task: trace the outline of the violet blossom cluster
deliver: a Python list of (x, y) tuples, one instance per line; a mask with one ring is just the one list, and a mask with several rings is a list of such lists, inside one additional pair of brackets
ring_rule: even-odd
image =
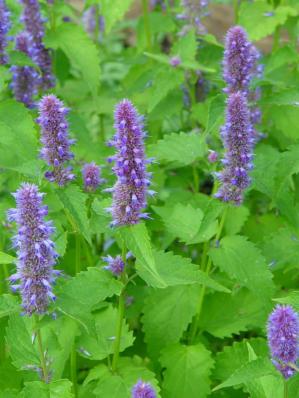
[(124, 269), (125, 265), (125, 264), (120, 255), (117, 256), (113, 258), (113, 257), (109, 255), (107, 256), (102, 258), (103, 260), (104, 261), (108, 263), (108, 265), (103, 268), (109, 271), (114, 275), (117, 276), (121, 275)]
[(25, 25), (27, 32), (31, 35), (34, 45), (35, 49), (35, 53), (34, 60), (39, 67), (41, 71), (40, 86), (45, 90), (50, 88), (55, 85), (55, 79), (52, 70), (52, 63), (49, 51), (50, 50), (46, 49), (43, 43), (44, 32), (44, 21), (41, 15), (40, 6), (38, 0), (20, 0), (23, 4), (24, 8), (22, 19)]
[(156, 398), (157, 396), (155, 391), (151, 384), (143, 381), (141, 380), (139, 380), (134, 386), (132, 390), (132, 398)]
[(182, 14), (177, 15), (177, 18), (181, 20), (186, 21), (186, 24), (181, 31), (180, 34), (182, 36), (186, 35), (190, 29), (195, 28), (196, 34), (200, 35), (205, 33), (206, 29), (202, 23), (202, 18), (209, 14), (206, 11), (209, 1), (207, 0), (181, 0), (181, 5), (184, 10)]
[(64, 185), (75, 178), (71, 167), (65, 164), (75, 156), (70, 151), (70, 146), (76, 141), (69, 138), (68, 128), (68, 123), (66, 117), (69, 111), (59, 99), (54, 95), (45, 95), (38, 104), (39, 116), (36, 120), (41, 127), (41, 142), (43, 146), (40, 153), (42, 159), (46, 161), (48, 165), (52, 167), (52, 170), (45, 173), (45, 177), (51, 182), (55, 182), (60, 186)]
[(100, 175), (101, 171), (99, 166), (92, 162), (93, 163), (88, 163), (84, 165), (82, 169), (82, 173), (85, 191), (94, 192), (104, 180), (102, 179)]
[(52, 290), (52, 286), (59, 271), (53, 270), (57, 256), (51, 236), (55, 229), (54, 228), (51, 221), (46, 221), (45, 217), (48, 213), (47, 206), (43, 205), (42, 201), (44, 194), (39, 192), (36, 185), (27, 183), (23, 183), (14, 195), (16, 202), (16, 208), (8, 210), (8, 220), (16, 222), (18, 229), (17, 235), (13, 238), (13, 245), (17, 250), (17, 272), (10, 277), (13, 290), (19, 290), (22, 298), (22, 305), (26, 314), (31, 315), (34, 313), (41, 314), (46, 313), (50, 300), (56, 300)]
[(10, 28), (10, 13), (7, 8), (4, 0), (0, 0), (0, 64), (6, 64), (8, 61), (8, 57), (6, 53), (6, 49), (8, 42), (8, 40), (7, 35)]
[(216, 173), (217, 178), (221, 181), (221, 185), (215, 196), (226, 202), (232, 202), (237, 205), (242, 204), (244, 190), (250, 185), (250, 179), (247, 172), (252, 169), (253, 147), (254, 142), (253, 131), (250, 121), (250, 113), (246, 96), (243, 91), (238, 91), (229, 95), (227, 102), (226, 115), (226, 124), (222, 127), (221, 134), (226, 150), (224, 158), (222, 161), (224, 168), (220, 173)]
[[(100, 14), (97, 10), (97, 7), (98, 6), (94, 5), (90, 7), (83, 13), (83, 15), (82, 19), (83, 25), (86, 31), (91, 37), (100, 42), (104, 39), (103, 38), (105, 30), (105, 21), (104, 16)], [(95, 35), (99, 35), (96, 38)]]
[[(34, 96), (38, 93), (38, 88), (37, 84), (39, 77), (38, 73), (34, 67), (30, 66), (11, 66), (12, 77), (12, 81), (11, 86), (15, 97), (17, 101), (23, 102), (25, 106), (29, 108), (33, 108), (35, 104), (34, 101)], [(15, 47), (18, 51), (22, 52), (32, 59), (34, 59), (35, 55), (35, 48), (33, 45), (31, 35), (27, 32), (22, 32), (17, 35)]]
[(269, 317), (267, 328), (268, 342), (273, 363), (277, 369), (281, 372), (285, 379), (290, 378), (296, 372), (289, 364), (295, 365), (299, 358), (299, 322), (298, 315), (292, 307), (288, 305), (277, 305)]
[(113, 192), (113, 201), (112, 208), (107, 210), (112, 212), (113, 220), (112, 225), (127, 225), (139, 223), (140, 219), (149, 217), (147, 213), (141, 213), (146, 206), (146, 198), (147, 194), (153, 194), (153, 191), (148, 190), (151, 174), (146, 171), (146, 164), (151, 162), (150, 158), (145, 160), (144, 145), (145, 132), (143, 130), (143, 117), (139, 115), (132, 103), (128, 100), (124, 98), (117, 106), (115, 112), (115, 125), (116, 133), (109, 145), (115, 146), (117, 150), (117, 155), (109, 159), (116, 162), (113, 170), (117, 177), (117, 182), (110, 191)]

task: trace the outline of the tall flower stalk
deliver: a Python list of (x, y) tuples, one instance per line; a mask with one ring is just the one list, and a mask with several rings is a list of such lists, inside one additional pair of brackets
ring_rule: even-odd
[(24, 7), (22, 18), (26, 28), (26, 30), (31, 36), (36, 50), (34, 60), (41, 70), (41, 74), (40, 85), (42, 89), (47, 90), (55, 85), (55, 79), (52, 70), (52, 62), (49, 50), (45, 48), (43, 43), (43, 39), (45, 32), (44, 25), (44, 21), (41, 15), (40, 6), (38, 0), (21, 0)]
[[(37, 84), (39, 76), (35, 68), (31, 66), (12, 66), (11, 70), (13, 77), (11, 86), (13, 90), (14, 95), (17, 101), (23, 102), (25, 106), (29, 108), (33, 108), (35, 104), (34, 97), (38, 91), (38, 86)], [(16, 42), (15, 46), (16, 50), (22, 52), (28, 56), (32, 59), (34, 59), (36, 52), (30, 34), (27, 32), (21, 32), (16, 38)]]
[(146, 170), (146, 164), (151, 161), (145, 159), (144, 146), (144, 139), (145, 135), (143, 123), (143, 119), (129, 100), (125, 99), (117, 105), (115, 112), (115, 125), (116, 133), (110, 144), (114, 146), (117, 150), (117, 155), (110, 159), (116, 162), (113, 168), (118, 180), (112, 189), (113, 195), (113, 202), (111, 210), (113, 218), (112, 225), (130, 225), (139, 223), (141, 219), (148, 218), (148, 214), (142, 212), (146, 205), (146, 201), (147, 193), (151, 194), (154, 192), (148, 190), (151, 175)]
[(24, 311), (27, 315), (38, 314), (43, 314), (47, 311), (50, 300), (55, 300), (52, 288), (56, 276), (58, 272), (53, 270), (57, 256), (51, 236), (54, 232), (54, 228), (51, 221), (46, 221), (45, 217), (48, 213), (47, 206), (43, 205), (42, 201), (44, 194), (40, 193), (36, 185), (27, 183), (23, 183), (14, 195), (16, 202), (16, 208), (8, 211), (8, 220), (16, 222), (18, 229), (17, 233), (13, 239), (13, 245), (17, 250), (17, 272), (10, 277), (13, 290), (19, 290), (22, 298), (22, 304)]
[(8, 43), (7, 36), (8, 32), (10, 28), (10, 23), (9, 16), (10, 18), (10, 13), (7, 8), (4, 0), (0, 0), (0, 64), (6, 64), (8, 61), (8, 57), (6, 53), (6, 48)]
[(76, 141), (69, 138), (67, 116), (69, 110), (64, 105), (55, 95), (45, 95), (40, 101), (38, 106), (39, 114), (37, 121), (41, 128), (41, 139), (42, 147), (40, 155), (46, 161), (48, 165), (52, 167), (52, 170), (46, 172), (45, 176), (49, 181), (54, 182), (61, 186), (66, 184), (75, 178), (71, 167), (66, 164), (75, 156), (70, 151), (70, 146)]
[(206, 10), (209, 2), (208, 0), (181, 0), (181, 5), (183, 8), (183, 13), (178, 15), (177, 18), (186, 22), (183, 28), (180, 33), (181, 37), (182, 36), (186, 35), (190, 29), (195, 28), (195, 32), (199, 35), (203, 34), (206, 30), (202, 22), (202, 18), (208, 14)]
[(267, 326), (268, 342), (271, 354), (273, 364), (281, 373), (285, 379), (292, 377), (297, 370), (294, 369), (299, 358), (299, 320), (298, 315), (295, 311), (292, 306), (286, 305), (277, 305), (269, 317)]

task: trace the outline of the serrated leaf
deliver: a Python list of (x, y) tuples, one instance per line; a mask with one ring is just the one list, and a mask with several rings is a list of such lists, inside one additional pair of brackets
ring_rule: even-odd
[(10, 255), (0, 251), (0, 264), (10, 264), (15, 262), (16, 258)]
[(263, 308), (263, 302), (260, 301), (248, 291), (243, 289), (233, 295), (229, 295), (222, 293), (214, 293), (207, 296), (203, 308), (200, 320), (200, 327), (216, 337), (222, 338), (229, 337), (242, 331), (245, 331), (254, 326), (264, 327), (269, 311)]
[(248, 355), (247, 342), (249, 342), (254, 351), (260, 356), (267, 357), (269, 348), (268, 350), (267, 340), (260, 338), (252, 338), (249, 340), (235, 341), (232, 345), (224, 347), (223, 351), (217, 353), (215, 361), (215, 368), (213, 372), (213, 377), (217, 380), (224, 381), (229, 377), (239, 368), (248, 362)]
[(225, 221), (224, 231), (225, 231), (224, 235), (234, 235), (240, 233), (241, 230), (243, 226), (248, 218), (250, 214), (249, 210), (247, 207), (241, 206), (237, 206), (239, 207), (229, 207), (227, 213), (227, 215)]
[(220, 94), (210, 100), (208, 110), (205, 133), (205, 136), (213, 131), (218, 130), (220, 126), (223, 122), (224, 121), (225, 99), (224, 95)]
[(272, 299), (275, 301), (282, 304), (288, 304), (293, 306), (295, 310), (299, 312), (299, 291), (292, 291), (290, 294), (284, 297)]
[(185, 205), (178, 203), (174, 208), (169, 218), (164, 220), (167, 230), (176, 237), (181, 238), (179, 239), (188, 244), (195, 236), (199, 230), (201, 225), (202, 220), (204, 215), (200, 208), (196, 208), (196, 209), (189, 204)]
[(45, 38), (45, 44), (50, 48), (56, 49), (60, 48), (68, 57), (72, 66), (80, 71), (85, 82), (93, 96), (95, 97), (100, 84), (100, 71), (98, 51), (95, 45), (84, 30), (80, 26), (69, 23), (67, 24), (62, 24), (57, 28), (49, 33)]
[(21, 393), (20, 398), (73, 398), (74, 396), (72, 393), (72, 383), (68, 380), (57, 380), (59, 381), (54, 381), (49, 384), (46, 384), (40, 381), (26, 382), (24, 388)]
[(157, 144), (151, 146), (150, 150), (152, 154), (160, 160), (171, 162), (176, 162), (181, 165), (185, 166), (190, 164), (202, 157), (203, 157), (207, 150), (207, 147), (203, 135), (199, 135), (195, 133), (182, 133), (182, 132), (178, 134), (176, 133), (165, 135), (163, 139), (158, 141)]
[[(118, 313), (117, 309), (110, 305), (94, 315), (95, 325), (95, 333), (93, 336), (84, 332), (78, 340), (78, 344), (81, 350), (81, 353), (87, 358), (91, 360), (101, 360), (107, 357), (114, 352), (115, 336), (115, 331)], [(127, 325), (123, 323), (120, 347), (120, 353), (132, 345), (134, 341), (133, 333), (129, 329)]]
[(119, 229), (120, 235), (125, 244), (126, 248), (133, 253), (136, 258), (137, 265), (136, 266), (137, 273), (150, 285), (154, 287), (167, 287), (163, 281), (160, 277), (157, 271), (155, 261), (153, 254), (150, 239), (146, 227), (143, 223), (132, 226), (124, 227)]
[(114, 0), (112, 8), (110, 0), (101, 0), (100, 2), (101, 10), (101, 14), (104, 16), (105, 20), (105, 33), (109, 33), (115, 24), (123, 18), (126, 13), (129, 9), (133, 1), (134, 0)]
[(6, 339), (9, 350), (9, 354), (12, 358), (12, 362), (17, 368), (21, 369), (25, 368), (29, 365), (33, 365), (40, 366), (40, 361), (38, 351), (35, 345), (32, 344), (33, 323), (33, 319), (26, 317), (22, 317), (18, 314), (11, 314), (9, 319), (8, 326), (6, 330)]
[(191, 397), (204, 398), (208, 396), (210, 392), (210, 374), (214, 362), (209, 351), (201, 344), (190, 346), (185, 346), (177, 344), (163, 350), (160, 360), (162, 364), (166, 369), (164, 373), (163, 391), (164, 393), (163, 397), (168, 398), (189, 398)]
[(149, 382), (155, 389), (158, 398), (160, 398), (158, 382), (157, 381), (154, 374), (147, 368), (140, 358), (136, 357), (132, 358), (120, 358), (119, 361), (118, 370), (117, 374), (112, 374), (106, 366), (102, 364), (95, 367), (89, 372), (89, 374), (84, 383), (86, 385), (95, 381), (97, 382), (94, 392), (96, 396), (100, 396), (112, 398), (131, 398), (131, 391), (134, 385), (141, 379), (146, 382)]
[(273, 10), (272, 6), (262, 1), (257, 1), (252, 3), (243, 2), (240, 7), (239, 21), (240, 25), (244, 27), (247, 31), (251, 40), (259, 40), (271, 34), (275, 31), (276, 27), (284, 24), (289, 16), (295, 16), (298, 14), (294, 8), (286, 6), (280, 6), (274, 9)]
[(21, 104), (12, 100), (7, 100), (0, 103), (0, 167), (7, 169), (14, 170), (24, 174), (36, 177), (40, 172), (39, 167), (40, 163), (37, 158), (37, 141), (32, 118), (27, 109)]
[(154, 252), (154, 256), (156, 261), (157, 270), (161, 278), (167, 286), (173, 286), (177, 285), (198, 283), (217, 291), (227, 292), (228, 294), (229, 290), (225, 287), (214, 280), (205, 273), (198, 269), (198, 265), (192, 264), (191, 259), (176, 255), (171, 252), (161, 252)]
[(213, 261), (213, 263), (237, 281), (240, 286), (247, 287), (254, 295), (267, 302), (274, 292), (274, 285), (272, 279), (272, 275), (264, 258), (254, 244), (250, 242), (243, 236), (229, 236), (222, 239), (219, 248), (212, 249), (209, 253)]
[(32, 60), (29, 56), (24, 53), (20, 51), (18, 51), (12, 50), (8, 52), (9, 59), (9, 63), (12, 65), (19, 66), (30, 66), (36, 68), (37, 68), (37, 66)]
[(109, 272), (102, 269), (94, 268), (89, 268), (87, 271), (81, 272), (60, 287), (57, 293), (57, 300), (56, 305), (59, 310), (77, 320), (83, 324), (83, 326), (88, 326), (90, 312), (93, 306), (107, 298), (115, 294), (119, 295), (122, 288), (122, 284), (112, 276)]
[(71, 218), (70, 222), (76, 230), (77, 233), (81, 233), (89, 243), (91, 243), (90, 238), (89, 221), (87, 217), (87, 210), (86, 205), (87, 195), (81, 192), (78, 186), (74, 185), (70, 185), (64, 189), (56, 190), (56, 193), (65, 210)]
[(20, 309), (20, 305), (16, 297), (10, 294), (4, 294), (0, 296), (0, 318), (11, 314), (19, 311)]
[(275, 375), (275, 370), (269, 358), (259, 358), (255, 360), (250, 362), (249, 362), (237, 370), (223, 383), (214, 388), (213, 391), (228, 387), (246, 383), (257, 378), (269, 375)]
[(147, 341), (149, 351), (153, 356), (157, 356), (163, 347), (179, 341), (196, 312), (199, 293), (199, 286), (195, 285), (185, 285), (181, 286), (175, 286), (157, 290), (151, 292), (145, 301), (144, 314), (142, 319), (143, 327), (145, 334), (145, 340)]

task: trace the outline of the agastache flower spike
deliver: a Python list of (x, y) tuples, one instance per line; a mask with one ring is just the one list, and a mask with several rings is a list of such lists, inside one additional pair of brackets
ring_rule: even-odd
[(49, 89), (55, 85), (55, 79), (52, 70), (52, 63), (49, 51), (50, 50), (46, 49), (43, 43), (44, 32), (44, 21), (41, 15), (40, 6), (38, 0), (21, 0), (22, 4), (24, 5), (24, 9), (22, 19), (25, 24), (26, 29), (32, 37), (36, 51), (35, 55), (34, 60), (40, 68), (41, 74), (40, 84), (43, 89)]
[[(85, 29), (88, 34), (97, 41), (101, 42), (103, 40), (105, 29), (105, 21), (104, 16), (100, 14), (97, 10), (96, 5), (94, 5), (90, 7), (83, 13), (82, 21)], [(97, 32), (98, 30), (98, 37), (94, 37)]]
[[(29, 108), (34, 108), (34, 102), (33, 98), (38, 92), (37, 88), (37, 84), (39, 76), (37, 72), (34, 67), (30, 66), (12, 66), (11, 69), (13, 76), (13, 78), (11, 86), (13, 90), (15, 98)], [(21, 51), (32, 59), (34, 59), (35, 55), (35, 49), (33, 45), (31, 35), (27, 32), (21, 32), (16, 38), (16, 44), (15, 46), (16, 50)]]
[(179, 14), (177, 17), (178, 19), (185, 20), (187, 23), (183, 28), (179, 35), (183, 36), (186, 35), (191, 28), (194, 27), (197, 34), (201, 34), (205, 33), (206, 29), (202, 23), (202, 18), (207, 15), (206, 9), (208, 5), (208, 0), (181, 0), (181, 5), (184, 10), (183, 14)]
[(135, 385), (132, 390), (132, 398), (157, 398), (156, 392), (150, 383), (147, 383), (141, 380), (139, 380)]
[(103, 261), (107, 262), (109, 264), (103, 268), (107, 270), (108, 270), (113, 274), (116, 276), (117, 276), (121, 275), (124, 269), (125, 265), (120, 255), (119, 255), (114, 258), (112, 256), (108, 255), (107, 257), (102, 257)]
[(84, 187), (86, 191), (93, 192), (97, 189), (100, 184), (104, 181), (100, 176), (100, 171), (101, 173), (100, 167), (98, 166), (93, 162), (91, 163), (85, 164), (82, 169), (82, 174), (84, 183)]
[(46, 221), (45, 217), (48, 213), (47, 206), (42, 205), (42, 199), (44, 194), (39, 192), (36, 185), (27, 183), (23, 183), (18, 191), (13, 195), (16, 200), (16, 209), (10, 209), (8, 212), (8, 220), (16, 222), (18, 229), (17, 235), (13, 238), (13, 244), (17, 249), (17, 272), (10, 277), (13, 290), (19, 290), (22, 297), (22, 305), (26, 314), (31, 315), (34, 313), (42, 314), (46, 312), (49, 304), (49, 299), (54, 300), (55, 297), (52, 291), (52, 286), (56, 276), (59, 272), (53, 270), (57, 255), (54, 249), (54, 243), (50, 238), (55, 229), (54, 228), (51, 221)]
[(9, 16), (10, 18), (10, 13), (7, 8), (4, 0), (0, 0), (0, 64), (5, 64), (8, 62), (8, 58), (6, 53), (7, 41), (7, 34), (10, 28), (10, 23)]
[(123, 99), (117, 106), (115, 112), (115, 125), (116, 133), (111, 143), (117, 149), (117, 153), (113, 160), (115, 160), (115, 165), (113, 169), (117, 177), (117, 181), (113, 189), (113, 202), (111, 212), (114, 220), (112, 225), (126, 225), (135, 224), (139, 222), (141, 218), (148, 218), (148, 215), (141, 212), (146, 206), (146, 197), (147, 193), (152, 194), (153, 192), (146, 189), (150, 184), (150, 174), (146, 172), (146, 163), (152, 162), (145, 159), (143, 140), (145, 136), (142, 119), (133, 105), (128, 99)]
[(43, 146), (41, 153), (41, 158), (45, 160), (49, 166), (52, 166), (53, 170), (45, 172), (45, 176), (49, 181), (54, 182), (61, 186), (65, 185), (69, 181), (75, 178), (71, 171), (71, 167), (64, 164), (75, 157), (70, 151), (70, 147), (76, 140), (69, 139), (68, 128), (68, 123), (66, 119), (66, 116), (69, 110), (64, 106), (63, 102), (53, 95), (46, 95), (39, 101), (39, 116), (36, 120), (41, 127), (41, 142)]
[(222, 130), (222, 137), (226, 151), (225, 156), (222, 162), (224, 166), (224, 170), (220, 173), (216, 174), (221, 183), (220, 189), (215, 196), (226, 202), (229, 201), (239, 205), (243, 200), (243, 193), (250, 183), (250, 179), (247, 172), (252, 168), (252, 150), (254, 141), (252, 127), (250, 121), (250, 114), (246, 97), (243, 92), (231, 93), (227, 101), (226, 118), (226, 123)]
[(249, 84), (253, 75), (259, 55), (256, 49), (248, 40), (245, 30), (239, 26), (235, 26), (228, 30), (226, 37), (223, 65), (224, 70), (223, 73), (224, 79), (227, 83), (227, 87), (224, 91), (230, 93), (238, 91), (243, 91), (247, 93), (248, 91)]
[(268, 342), (271, 353), (272, 361), (276, 368), (281, 372), (285, 379), (287, 379), (295, 373), (294, 369), (288, 365), (290, 363), (296, 366), (299, 356), (299, 322), (298, 315), (290, 305), (277, 305), (269, 317), (267, 328)]

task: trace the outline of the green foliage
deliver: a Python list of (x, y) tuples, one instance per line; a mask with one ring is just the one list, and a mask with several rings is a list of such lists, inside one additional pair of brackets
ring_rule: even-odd
[(211, 353), (201, 343), (193, 346), (185, 346), (177, 344), (164, 349), (162, 352), (161, 361), (162, 365), (166, 368), (164, 375), (165, 378), (163, 386), (165, 390), (165, 397), (178, 398), (184, 398), (195, 397), (204, 398), (208, 396), (210, 391), (210, 378), (209, 378), (214, 362), (211, 357)]

